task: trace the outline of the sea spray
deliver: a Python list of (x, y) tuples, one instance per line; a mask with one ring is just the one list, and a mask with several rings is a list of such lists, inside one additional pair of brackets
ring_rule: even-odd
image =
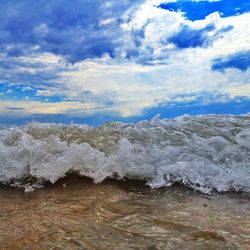
[(173, 119), (161, 119), (157, 116), (150, 121), (143, 121), (133, 124), (117, 123), (113, 122), (94, 128), (87, 125), (71, 125), (39, 123), (32, 122), (24, 126), (0, 129), (0, 183), (19, 186), (23, 185), (32, 191), (31, 187), (40, 186), (47, 182), (54, 183), (59, 179), (72, 172), (84, 176), (92, 178), (95, 183), (101, 183), (105, 178), (145, 180), (153, 189), (165, 186), (170, 186), (174, 183), (181, 183), (196, 190), (203, 192), (209, 192), (216, 190), (220, 192), (229, 191), (239, 191), (250, 192), (250, 114), (239, 116), (227, 115), (183, 116)]

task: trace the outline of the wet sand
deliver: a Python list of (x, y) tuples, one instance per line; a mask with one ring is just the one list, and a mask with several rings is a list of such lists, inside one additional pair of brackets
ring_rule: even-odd
[(0, 186), (0, 249), (146, 249), (150, 250), (159, 249), (250, 249), (250, 200), (248, 195), (236, 193), (205, 195), (180, 186), (176, 186), (166, 189), (152, 190), (143, 183), (124, 181), (107, 181), (98, 185), (93, 184), (91, 180), (74, 176), (63, 179), (59, 182), (28, 194), (4, 186)]

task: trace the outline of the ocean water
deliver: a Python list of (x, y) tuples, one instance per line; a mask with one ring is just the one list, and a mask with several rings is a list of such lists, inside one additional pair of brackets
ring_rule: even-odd
[(249, 227), (250, 205), (248, 193), (229, 193), (208, 195), (193, 191), (180, 185), (176, 185), (166, 189), (152, 189), (137, 181), (123, 181), (107, 180), (96, 186), (90, 179), (71, 175), (51, 185), (27, 194), (6, 186), (0, 187), (0, 250), (6, 250), (13, 249), (17, 250), (30, 249), (64, 249), (81, 250), (85, 249), (124, 250), (172, 250), (176, 249), (194, 250), (249, 249), (250, 243)]
[(204, 193), (233, 191), (250, 193), (250, 113), (239, 116), (227, 115), (183, 116), (173, 119), (161, 119), (157, 116), (149, 121), (143, 121), (133, 124), (129, 124), (113, 122), (105, 124), (96, 128), (85, 125), (70, 125), (39, 123), (33, 122), (24, 126), (3, 128), (0, 129), (0, 183), (17, 187), (23, 187), (27, 193), (48, 183), (54, 183), (68, 174), (72, 173), (91, 178), (96, 183), (100, 183), (109, 178), (119, 180), (124, 179), (141, 180), (152, 188), (169, 187), (176, 182)]

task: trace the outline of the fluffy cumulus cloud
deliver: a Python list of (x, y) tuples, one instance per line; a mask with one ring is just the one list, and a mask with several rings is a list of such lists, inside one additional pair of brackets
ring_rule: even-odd
[(123, 0), (118, 2), (113, 0), (106, 1), (96, 0), (79, 0), (73, 1), (58, 0), (48, 1), (42, 0), (32, 1), (28, 0), (22, 1), (2, 1), (0, 4), (0, 10), (1, 14), (0, 21), (0, 28), (1, 34), (0, 38), (1, 44), (1, 50), (9, 56), (19, 56), (24, 55), (33, 51), (40, 52), (46, 52), (64, 56), (69, 62), (73, 62), (90, 58), (99, 57), (106, 53), (112, 57), (115, 53), (116, 48), (122, 42), (119, 27), (123, 15), (132, 8), (138, 5), (140, 1)]
[[(250, 78), (249, 46), (250, 42), (249, 32), (250, 4), (246, 1), (223, 0), (213, 1), (204, 0), (200, 1), (124, 0), (78, 0), (74, 1), (58, 0), (47, 1), (43, 0), (31, 1), (8, 0), (0, 2), (0, 117), (9, 116), (55, 115), (60, 114), (77, 117), (83, 117), (92, 114), (110, 114), (114, 117), (123, 117), (142, 116), (149, 110), (156, 110), (160, 107), (175, 107), (182, 105), (193, 107), (195, 102), (202, 106), (214, 103), (231, 103), (232, 101), (249, 103), (250, 94), (249, 90)], [(230, 107), (224, 111), (230, 113)]]

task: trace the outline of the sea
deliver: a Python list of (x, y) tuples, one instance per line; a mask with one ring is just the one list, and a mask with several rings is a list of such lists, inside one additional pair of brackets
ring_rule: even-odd
[(240, 192), (250, 192), (250, 113), (238, 116), (228, 115), (184, 116), (173, 119), (161, 119), (157, 116), (148, 121), (141, 121), (134, 124), (111, 122), (95, 128), (87, 125), (69, 124), (71, 125), (32, 122), (20, 127), (9, 127), (0, 129), (0, 183), (24, 188), (26, 192), (30, 191), (47, 183), (54, 183), (60, 179), (72, 173), (91, 178), (94, 183), (100, 183), (106, 179), (115, 179), (144, 180), (145, 184), (153, 188), (169, 187), (175, 183), (179, 183), (185, 186), (204, 193), (233, 191)]
[(109, 122), (98, 127), (92, 127), (86, 124), (60, 124), (32, 122), (21, 126), (1, 126), (0, 131), (0, 249), (146, 249), (150, 250), (165, 249), (250, 249), (250, 113), (241, 115), (214, 115), (192, 116), (186, 115), (172, 119), (161, 119), (158, 115), (149, 120), (132, 123)]

